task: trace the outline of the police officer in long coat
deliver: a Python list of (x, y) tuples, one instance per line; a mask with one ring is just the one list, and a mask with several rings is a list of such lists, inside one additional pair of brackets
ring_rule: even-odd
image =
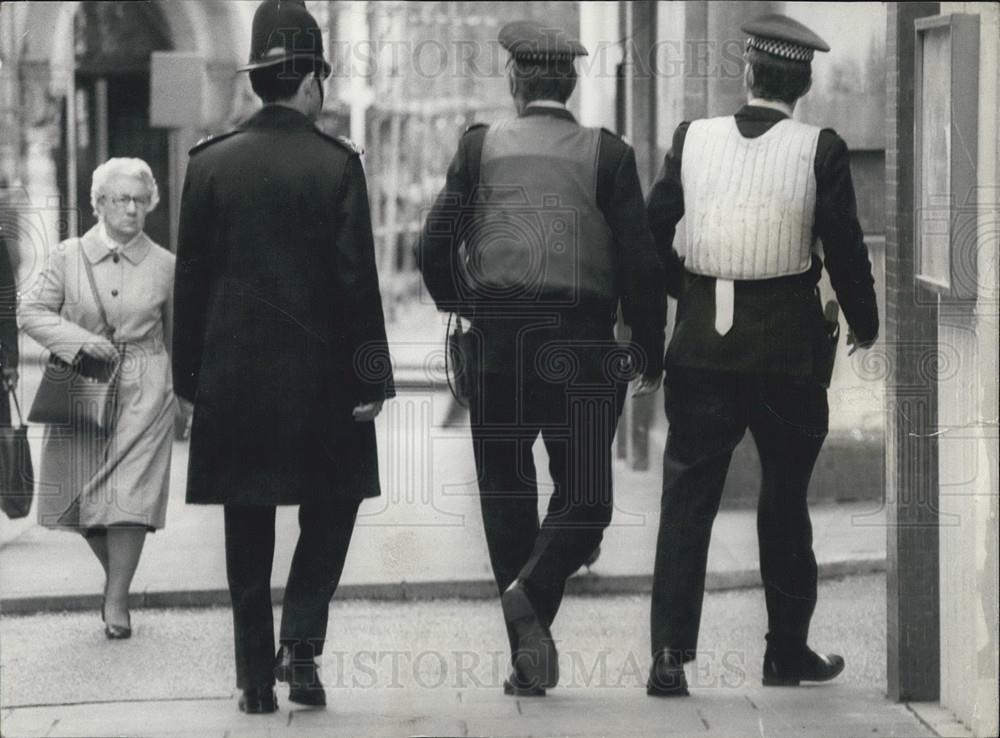
[[(192, 150), (182, 197), (175, 292), (174, 375), (176, 393), (194, 403), (187, 502), (224, 504), (227, 571), (233, 608), (237, 676), (242, 711), (274, 712), (274, 679), (291, 682), (290, 700), (309, 705), (326, 704), (314, 659), (323, 651), (330, 601), (341, 575), (360, 499), (380, 494), (373, 420), (392, 390), (364, 172), (358, 152), (349, 142), (325, 135), (313, 123), (322, 108), (324, 79), (330, 74), (318, 25), (300, 0), (264, 0), (254, 15), (249, 69), (251, 85), (266, 105), (238, 129), (201, 143)], [(276, 505), (299, 505), (300, 533), (285, 591), (278, 653), (275, 657), (270, 589)]]
[[(514, 22), (501, 29), (499, 41), (509, 52), (508, 77), (518, 116), (488, 125), (474, 125), (462, 136), (444, 186), (428, 216), (419, 246), (422, 275), (439, 308), (472, 316), (477, 385), (470, 400), (471, 427), (486, 539), (511, 643), (514, 671), (504, 686), (506, 694), (541, 695), (558, 681), (558, 661), (550, 630), (568, 577), (595, 551), (612, 516), (611, 445), (629, 378), (639, 374), (637, 393), (650, 393), (659, 387), (665, 313), (662, 272), (648, 231), (633, 149), (611, 131), (580, 126), (565, 105), (577, 82), (573, 59), (587, 51), (563, 33), (528, 22)], [(539, 524), (532, 445), (540, 435), (545, 445), (554, 489), (544, 520)], [(635, 356), (617, 345), (613, 332), (619, 304), (631, 332)]]
[[(665, 407), (670, 426), (664, 461), (663, 497), (652, 594), (652, 644), (654, 663), (646, 691), (656, 696), (687, 695), (683, 664), (695, 657), (710, 535), (733, 450), (749, 427), (761, 458), (762, 477), (757, 526), (768, 622), (764, 685), (797, 685), (802, 680), (823, 681), (834, 678), (845, 667), (841, 656), (817, 654), (807, 646), (808, 628), (816, 601), (817, 575), (806, 496), (810, 477), (829, 425), (826, 390), (834, 349), (816, 286), (824, 265), (851, 330), (848, 341), (866, 349), (876, 340), (879, 325), (871, 267), (858, 219), (846, 144), (835, 132), (793, 121), (794, 102), (810, 88), (812, 55), (830, 49), (814, 32), (786, 16), (768, 15), (747, 23), (746, 80), (750, 100), (733, 115), (682, 123), (676, 131), (661, 174), (647, 202), (650, 222), (667, 274), (670, 294), (678, 299), (676, 323), (666, 357)], [(686, 240), (680, 248), (674, 246), (675, 227), (684, 216)]]

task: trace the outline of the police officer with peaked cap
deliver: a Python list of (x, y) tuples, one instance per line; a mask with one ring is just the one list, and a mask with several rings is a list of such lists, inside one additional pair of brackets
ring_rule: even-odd
[[(502, 27), (498, 41), (510, 54), (506, 70), (518, 117), (471, 127), (462, 136), (442, 189), (427, 218), (418, 247), (422, 276), (438, 308), (472, 317), (472, 334), (478, 343), (477, 386), (470, 400), (471, 428), (486, 539), (511, 644), (514, 671), (503, 687), (508, 695), (542, 695), (558, 681), (558, 660), (550, 629), (558, 610), (567, 578), (581, 566), (598, 546), (612, 513), (611, 444), (629, 380), (638, 374), (636, 395), (652, 392), (659, 387), (666, 307), (660, 266), (650, 236), (632, 147), (606, 129), (582, 127), (565, 105), (576, 84), (575, 58), (588, 52), (562, 31), (522, 20)], [(539, 524), (532, 445), (540, 435), (546, 447), (554, 488), (544, 520)], [(632, 333), (633, 352), (617, 345), (613, 331), (619, 306)]]
[[(254, 91), (265, 103), (262, 109), (237, 129), (200, 143), (191, 152), (181, 203), (177, 261), (173, 363), (176, 393), (194, 403), (187, 494), (188, 503), (224, 505), (226, 564), (233, 609), (237, 682), (243, 712), (264, 713), (275, 711), (274, 679), (290, 682), (290, 701), (320, 707), (326, 699), (314, 659), (323, 652), (330, 600), (341, 576), (360, 500), (380, 494), (373, 420), (392, 390), (365, 178), (358, 150), (346, 140), (328, 136), (314, 125), (322, 106), (324, 80), (329, 73), (319, 27), (301, 0), (264, 0), (254, 14), (248, 71)], [(276, 505), (298, 505), (300, 532), (285, 590), (277, 658), (275, 652), (270, 588)]]
[[(646, 691), (656, 696), (687, 695), (683, 663), (695, 658), (709, 542), (731, 455), (748, 427), (756, 443), (763, 469), (757, 524), (768, 624), (763, 680), (767, 686), (833, 679), (845, 667), (841, 656), (817, 654), (806, 643), (817, 594), (817, 571), (806, 497), (810, 476), (829, 426), (826, 390), (836, 345), (818, 295), (817, 283), (825, 267), (850, 329), (848, 342), (867, 349), (877, 339), (879, 323), (871, 266), (858, 218), (846, 144), (835, 132), (792, 120), (794, 104), (810, 88), (812, 54), (830, 49), (813, 31), (783, 15), (766, 15), (746, 23), (745, 80), (749, 101), (733, 115), (682, 123), (677, 129), (662, 172), (648, 199), (649, 220), (667, 275), (670, 294), (678, 299), (676, 323), (666, 355), (665, 407), (670, 426), (664, 460), (663, 496), (653, 584), (651, 630), (654, 663)], [(675, 228), (683, 216), (686, 241), (675, 247)]]

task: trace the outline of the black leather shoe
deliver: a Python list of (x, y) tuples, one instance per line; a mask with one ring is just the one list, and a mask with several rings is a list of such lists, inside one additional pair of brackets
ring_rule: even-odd
[(325, 690), (318, 676), (318, 667), (314, 659), (295, 659), (292, 648), (286, 645), (281, 645), (275, 659), (274, 673), (276, 680), (290, 684), (289, 700), (301, 705), (313, 707), (325, 707), (327, 703)]
[(506, 621), (516, 631), (519, 647), (513, 658), (515, 671), (529, 684), (536, 685), (542, 689), (554, 687), (558, 683), (559, 673), (558, 655), (555, 644), (548, 627), (540, 619), (521, 580), (515, 580), (502, 595), (501, 600), (503, 613)]
[(274, 713), (278, 708), (278, 704), (275, 692), (273, 686), (269, 686), (246, 689), (242, 691), (238, 702), (239, 710), (244, 713), (251, 714), (267, 714)]
[(769, 646), (765, 652), (762, 682), (764, 686), (798, 686), (801, 681), (823, 682), (832, 680), (840, 674), (845, 667), (845, 660), (838, 654), (819, 654), (807, 648), (790, 653)]
[(130, 626), (118, 626), (109, 624), (105, 624), (105, 634), (107, 639), (112, 640), (123, 640), (131, 638), (132, 630)]
[(104, 609), (102, 604), (102, 617), (105, 621), (105, 634), (107, 639), (112, 640), (121, 640), (128, 639), (132, 636), (132, 631), (130, 623), (130, 614), (128, 624), (124, 626), (116, 625), (107, 622), (104, 615)]
[(504, 681), (503, 690), (505, 695), (521, 697), (542, 697), (546, 696), (546, 689), (536, 684), (532, 684), (519, 677), (516, 672), (512, 672), (510, 676)]
[(689, 694), (682, 660), (678, 654), (667, 649), (657, 654), (650, 672), (646, 690), (648, 696), (667, 697), (688, 696)]

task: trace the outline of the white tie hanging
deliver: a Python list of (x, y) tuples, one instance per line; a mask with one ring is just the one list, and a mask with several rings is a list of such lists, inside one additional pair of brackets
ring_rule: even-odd
[(734, 284), (732, 280), (717, 278), (715, 288), (715, 329), (718, 334), (723, 336), (727, 334), (732, 327), (734, 315)]

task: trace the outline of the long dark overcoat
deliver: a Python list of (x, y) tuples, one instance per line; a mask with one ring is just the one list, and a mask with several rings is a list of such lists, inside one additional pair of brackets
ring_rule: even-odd
[(173, 366), (176, 394), (194, 402), (187, 493), (189, 503), (264, 504), (302, 504), (333, 494), (361, 498), (380, 494), (374, 423), (355, 423), (351, 411), (356, 405), (393, 396), (364, 171), (354, 147), (319, 131), (307, 117), (285, 106), (266, 106), (239, 129), (199, 144), (192, 150), (182, 197), (175, 286)]

